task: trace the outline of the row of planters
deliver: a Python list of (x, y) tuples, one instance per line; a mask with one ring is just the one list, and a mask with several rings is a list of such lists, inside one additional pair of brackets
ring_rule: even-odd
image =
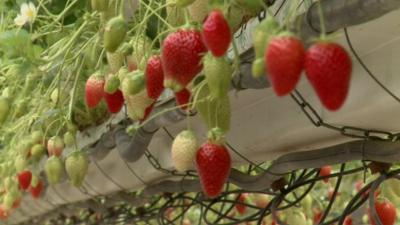
[[(177, 170), (183, 172), (195, 166), (205, 195), (213, 199), (220, 195), (232, 167), (230, 154), (224, 144), (224, 138), (230, 130), (230, 101), (228, 97), (234, 72), (238, 70), (241, 63), (236, 44), (232, 36), (247, 21), (269, 7), (275, 1), (215, 0), (185, 0), (149, 1), (102, 0), (80, 1), (67, 1), (33, 2), (20, 4), (14, 1), (4, 1), (0, 4), (4, 18), (0, 36), (1, 67), (0, 86), (0, 142), (3, 148), (0, 153), (1, 199), (0, 213), (2, 218), (7, 218), (19, 204), (24, 191), (29, 191), (35, 199), (40, 197), (46, 186), (59, 183), (65, 171), (71, 184), (80, 187), (88, 169), (87, 151), (77, 148), (77, 133), (102, 123), (125, 107), (127, 115), (132, 121), (129, 131), (132, 135), (149, 120), (160, 115), (150, 113), (167, 89), (174, 93), (177, 107), (187, 111), (196, 110), (209, 130), (207, 143), (199, 143), (189, 126), (176, 137), (171, 148), (173, 164)], [(277, 97), (287, 96), (295, 89), (300, 77), (304, 74), (325, 108), (332, 111), (339, 110), (346, 100), (351, 78), (352, 62), (346, 50), (323, 32), (318, 40), (302, 40), (289, 29), (299, 13), (296, 1), (290, 1), (284, 21), (278, 21), (269, 15), (253, 30), (255, 55), (252, 71), (254, 77), (267, 76)], [(228, 48), (233, 50), (234, 58), (227, 57)], [(323, 28), (323, 13), (320, 17)]]

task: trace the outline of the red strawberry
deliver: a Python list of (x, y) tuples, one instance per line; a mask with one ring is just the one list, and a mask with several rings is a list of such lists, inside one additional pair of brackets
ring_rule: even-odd
[[(319, 174), (320, 177), (327, 176), (329, 176), (330, 175), (332, 170), (331, 166), (325, 166), (321, 168)], [(329, 180), (329, 178), (324, 178), (323, 180), (326, 184)]]
[(164, 73), (163, 71), (161, 57), (157, 55), (150, 57), (147, 63), (146, 72), (145, 70), (146, 82), (146, 86), (148, 97), (153, 98), (151, 99), (157, 100), (164, 90), (163, 82), (164, 78)]
[[(382, 224), (383, 225), (393, 225), (395, 224), (397, 215), (396, 214), (396, 208), (393, 203), (392, 204), (389, 200), (385, 200), (381, 201), (377, 200), (375, 202), (375, 208), (378, 216)], [(368, 214), (371, 225), (376, 225), (375, 221), (372, 217), (371, 211), (372, 210), (368, 209)]]
[(164, 86), (178, 92), (188, 85), (192, 80), (202, 69), (202, 56), (207, 50), (201, 38), (201, 33), (197, 30), (183, 30), (181, 29), (168, 35), (166, 39), (164, 40), (162, 50), (162, 61), (165, 78), (164, 82)]
[(30, 190), (31, 196), (36, 199), (39, 198), (42, 192), (43, 188), (43, 183), (40, 179), (39, 181), (35, 187), (32, 187), (31, 185)]
[(182, 109), (186, 109), (188, 107), (187, 103), (188, 105), (191, 95), (190, 91), (185, 88), (180, 91), (175, 93), (175, 98), (178, 105), (179, 107), (180, 105)]
[(17, 198), (14, 202), (12, 206), (12, 209), (15, 209), (19, 208), (19, 207), (21, 203), (21, 197)]
[(124, 104), (124, 98), (122, 92), (119, 90), (117, 90), (117, 91), (112, 94), (111, 94), (104, 92), (104, 97), (108, 107), (109, 112), (112, 113), (118, 113), (122, 108)]
[(266, 49), (265, 57), (266, 73), (267, 74), (276, 94), (279, 96), (283, 96), (289, 94), (296, 86), (300, 78), (301, 73), (303, 69), (305, 52), (303, 44), (298, 38), (291, 36), (282, 36), (273, 38)]
[(343, 104), (347, 97), (349, 88), (352, 68), (352, 62), (348, 54), (344, 48), (338, 44), (329, 42), (317, 42), (307, 51), (305, 59), (305, 71), (309, 81), (315, 90), (323, 105), (329, 110), (338, 110)]
[(245, 203), (248, 196), (249, 195), (245, 193), (241, 193), (238, 199), (238, 203), (235, 204), (235, 207), (237, 211), (238, 211), (240, 215), (244, 215), (246, 212), (247, 206), (243, 204), (240, 203)]
[(32, 173), (29, 170), (25, 170), (18, 174), (18, 179), (20, 188), (24, 190), (28, 189), (28, 188), (30, 185), (32, 177)]
[(144, 116), (140, 121), (141, 122), (145, 121), (151, 113), (154, 107), (155, 103), (152, 104), (145, 109)]
[(4, 210), (3, 206), (0, 206), (0, 219), (2, 220), (6, 220), (8, 217), (8, 212), (7, 214), (6, 210)]
[(220, 144), (219, 138), (210, 138), (216, 136), (215, 134), (222, 131), (218, 131), (215, 128), (211, 130), (209, 137), (210, 137), (209, 141), (202, 145), (197, 152), (196, 157), (196, 166), (200, 179), (203, 190), (208, 197), (212, 198), (217, 197), (220, 193), (229, 175), (231, 166), (231, 158), (229, 153), (223, 144)]
[(100, 102), (103, 97), (105, 81), (104, 78), (96, 74), (91, 76), (90, 76), (88, 80), (86, 82), (85, 95), (86, 99), (86, 103), (89, 108), (93, 108), (97, 106)]
[(346, 216), (344, 221), (344, 225), (353, 225), (351, 216)]
[(228, 23), (225, 18), (223, 14), (220, 10), (212, 10), (209, 14), (206, 20), (204, 21), (203, 26), (202, 36), (205, 44), (215, 57), (220, 57), (224, 55), (228, 49), (231, 42), (231, 31)]

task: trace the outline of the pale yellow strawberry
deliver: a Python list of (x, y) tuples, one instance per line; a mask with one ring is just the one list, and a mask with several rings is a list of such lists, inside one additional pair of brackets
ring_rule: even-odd
[(124, 98), (126, 103), (127, 109), (127, 113), (129, 117), (130, 118), (134, 120), (140, 120), (144, 118), (146, 108), (153, 104), (154, 100), (148, 97), (146, 89), (143, 90), (135, 95), (129, 95), (126, 90), (124, 91), (123, 89)]
[(172, 144), (171, 155), (172, 153), (172, 158), (174, 166), (177, 170), (177, 171), (182, 172), (186, 171), (192, 168), (194, 164), (193, 162), (194, 160), (199, 146), (196, 138), (192, 131), (188, 130), (183, 131), (177, 135)]
[(198, 22), (198, 23), (202, 23), (208, 14), (209, 12), (208, 4), (208, 0), (196, 0), (195, 2), (188, 6), (189, 13), (192, 20)]
[(109, 66), (110, 72), (114, 74), (114, 73), (118, 72), (121, 67), (122, 67), (124, 60), (124, 56), (123, 54), (119, 52), (116, 52), (112, 53), (108, 52), (106, 53), (107, 61)]
[(15, 159), (14, 164), (16, 171), (19, 172), (23, 171), (28, 165), (28, 162), (25, 156), (19, 154)]
[(168, 22), (169, 23), (173, 26), (179, 26), (184, 24), (185, 22), (184, 16), (184, 12), (182, 8), (179, 8), (176, 4), (176, 0), (166, 0), (167, 5), (166, 10), (167, 8), (167, 18), (166, 18)]

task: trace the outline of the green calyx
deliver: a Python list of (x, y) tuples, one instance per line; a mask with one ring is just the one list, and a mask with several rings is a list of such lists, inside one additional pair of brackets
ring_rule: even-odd
[(209, 129), (208, 136), (208, 140), (212, 143), (220, 145), (224, 143), (225, 141), (225, 134), (224, 130), (218, 127), (215, 127), (210, 130)]
[(118, 76), (112, 75), (106, 80), (104, 88), (104, 91), (110, 94), (111, 94), (115, 93), (118, 89), (120, 85), (120, 78), (119, 80)]
[(130, 95), (135, 95), (142, 91), (145, 87), (145, 77), (143, 72), (141, 71), (134, 71), (136, 72), (129, 73), (125, 78), (122, 85), (123, 85), (124, 92)]

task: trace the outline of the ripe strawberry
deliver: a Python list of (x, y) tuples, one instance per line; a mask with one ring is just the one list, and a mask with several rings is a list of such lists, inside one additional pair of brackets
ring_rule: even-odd
[(126, 23), (123, 17), (122, 16), (118, 16), (109, 20), (106, 25), (104, 31), (104, 38), (103, 36), (104, 42), (104, 48), (105, 48), (107, 52), (115, 52), (125, 38), (127, 31), (128, 28)]
[(231, 76), (233, 72), (230, 64), (226, 58), (222, 57), (216, 58), (207, 53), (204, 62), (204, 72), (209, 89), (212, 97), (220, 99), (226, 97), (228, 92), (231, 85)]
[(82, 152), (78, 151), (77, 151), (68, 156), (68, 157), (65, 162), (65, 168), (71, 183), (75, 186), (77, 187), (81, 186), (82, 183), (85, 177), (88, 170), (88, 162), (86, 158)]
[(14, 203), (13, 201), (12, 209), (16, 209), (19, 208), (19, 207), (21, 203), (21, 199), (22, 201), (21, 197), (17, 197), (19, 198), (15, 199)]
[(189, 130), (184, 130), (177, 135), (173, 141), (171, 150), (173, 163), (175, 168), (180, 172), (184, 172), (192, 168), (194, 159), (195, 159), (198, 146), (197, 140), (193, 132)]
[[(384, 199), (386, 200), (376, 200), (374, 206), (376, 210), (378, 216), (382, 224), (383, 225), (394, 225), (396, 222), (397, 215), (396, 214), (396, 208), (393, 203), (392, 203), (388, 200)], [(372, 210), (368, 209), (368, 215), (371, 225), (376, 225), (375, 221), (372, 217), (371, 211)]]
[(280, 37), (276, 37), (271, 39), (267, 48), (266, 49), (265, 57), (266, 73), (267, 74), (276, 94), (279, 96), (283, 96), (288, 94), (294, 89), (300, 78), (301, 73), (303, 69), (305, 52), (304, 50), (303, 43), (298, 39), (292, 36), (282, 36)]
[(201, 38), (201, 33), (197, 30), (183, 30), (181, 29), (168, 35), (166, 39), (164, 40), (162, 50), (162, 61), (165, 78), (164, 82), (164, 86), (178, 92), (188, 85), (192, 80), (202, 69), (202, 64), (201, 62), (202, 56), (207, 50)]
[(220, 57), (226, 54), (231, 42), (232, 37), (231, 36), (231, 31), (228, 23), (225, 18), (223, 14), (220, 10), (212, 10), (209, 14), (206, 20), (204, 21), (203, 26), (202, 37), (204, 42), (207, 47), (215, 57)]
[(18, 174), (18, 179), (19, 185), (22, 190), (24, 190), (28, 189), (31, 183), (32, 175), (32, 173), (28, 170), (24, 170)]
[(187, 109), (189, 101), (190, 101), (191, 93), (188, 89), (185, 88), (180, 91), (175, 93), (175, 98), (178, 106), (180, 106), (183, 110)]
[[(319, 174), (320, 177), (327, 176), (329, 176), (331, 174), (332, 168), (331, 166), (325, 166), (321, 168)], [(325, 178), (322, 180), (326, 183), (330, 182), (329, 181), (329, 178)]]
[(246, 202), (248, 195), (247, 193), (241, 193), (238, 199), (238, 203), (235, 204), (235, 207), (236, 209), (240, 215), (244, 215), (246, 213), (247, 207), (246, 205), (240, 203), (246, 203)]
[(145, 73), (146, 79), (146, 88), (148, 96), (153, 99), (156, 100), (158, 99), (164, 90), (163, 82), (164, 80), (164, 73), (163, 71), (161, 58), (158, 54), (149, 58), (147, 64)]
[(353, 225), (351, 216), (346, 216), (344, 221), (344, 225)]
[(43, 190), (44, 186), (43, 182), (40, 179), (37, 184), (34, 186), (31, 185), (30, 188), (30, 192), (32, 197), (36, 199), (39, 198)]
[(352, 67), (352, 62), (346, 50), (338, 44), (329, 42), (317, 42), (307, 50), (305, 58), (305, 71), (308, 79), (316, 92), (322, 103), (327, 109), (332, 111), (337, 110), (342, 106), (347, 97), (350, 83)]
[(90, 76), (86, 83), (85, 91), (86, 103), (89, 108), (93, 108), (97, 106), (100, 102), (103, 97), (105, 81), (103, 77), (98, 74), (93, 74), (95, 75)]
[(201, 146), (196, 154), (196, 166), (200, 179), (203, 190), (208, 197), (212, 198), (217, 197), (220, 193), (229, 175), (231, 166), (231, 158), (229, 153), (223, 144), (218, 136), (221, 131), (214, 128), (210, 132), (209, 137), (209, 141)]
[(63, 172), (63, 165), (62, 161), (59, 157), (55, 156), (50, 156), (52, 157), (48, 158), (45, 164), (45, 171), (47, 178), (49, 184), (55, 184), (59, 182)]
[(8, 212), (5, 210), (4, 209), (1, 205), (0, 208), (0, 219), (3, 220), (7, 220), (8, 216)]
[(65, 147), (64, 142), (62, 138), (58, 136), (54, 136), (50, 138), (47, 143), (47, 149), (50, 156), (55, 155), (55, 156), (59, 156), (61, 155), (64, 148)]
[(141, 120), (140, 118), (140, 122), (142, 122), (146, 120), (150, 115), (154, 107), (155, 103), (152, 104), (145, 109), (144, 116)]
[(108, 110), (111, 113), (118, 113), (122, 108), (124, 104), (124, 98), (122, 93), (119, 89), (112, 94), (106, 93), (105, 91), (104, 96), (104, 98), (107, 104)]

